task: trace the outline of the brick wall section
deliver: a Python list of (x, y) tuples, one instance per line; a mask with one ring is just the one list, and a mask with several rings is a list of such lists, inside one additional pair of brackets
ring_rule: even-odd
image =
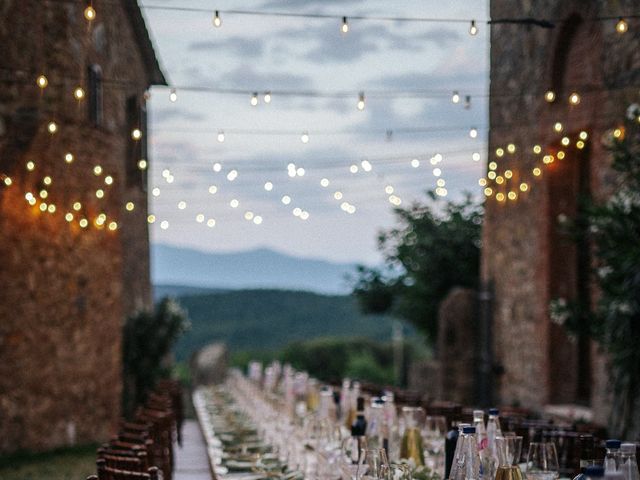
[[(553, 123), (560, 120), (575, 143), (576, 133), (583, 129), (590, 132), (589, 162), (588, 171), (591, 192), (598, 197), (605, 197), (611, 176), (608, 156), (600, 140), (607, 130), (620, 123), (629, 104), (637, 101), (640, 82), (640, 24), (630, 19), (631, 28), (624, 36), (615, 33), (614, 22), (585, 22), (579, 25), (573, 40), (563, 33), (563, 22), (559, 21), (553, 30), (513, 25), (493, 25), (491, 36), (491, 81), (489, 161), (497, 160), (499, 173), (508, 167), (514, 171), (514, 179), (525, 179), (533, 187), (514, 202), (496, 202), (495, 196), (487, 200), (483, 243), (482, 276), (484, 282), (492, 282), (495, 288), (494, 319), (494, 347), (497, 362), (505, 368), (505, 373), (496, 379), (498, 401), (505, 403), (517, 403), (530, 407), (575, 400), (579, 386), (576, 375), (577, 349), (559, 327), (551, 324), (548, 313), (550, 280), (560, 266), (550, 264), (550, 250), (557, 247), (550, 234), (557, 220), (550, 218), (555, 199), (550, 199), (550, 181), (562, 175), (562, 166), (547, 168), (540, 179), (533, 179), (530, 172), (537, 160), (531, 152), (532, 145), (557, 146), (561, 136), (553, 132)], [(527, 17), (567, 19), (574, 14), (589, 17), (637, 12), (637, 1), (623, 0), (614, 2), (590, 0), (491, 0), (491, 18)], [(592, 351), (592, 404), (600, 421), (606, 418), (606, 371), (603, 358), (593, 346)], [(581, 85), (582, 103), (570, 108), (567, 101), (571, 86)], [(494, 152), (510, 143), (517, 145), (516, 154), (497, 158)], [(543, 100), (545, 90), (555, 85), (558, 101), (550, 105)], [(565, 56), (557, 56), (559, 45), (568, 45)]]
[[(143, 97), (148, 77), (129, 21), (121, 4), (94, 2), (98, 15), (90, 30), (83, 16), (84, 2), (42, 2), (38, 0), (9, 0), (0, 4), (0, 84), (0, 174), (10, 175), (14, 185), (0, 188), (0, 412), (0, 453), (23, 449), (42, 450), (64, 445), (106, 440), (117, 424), (121, 401), (121, 326), (126, 315), (151, 304), (146, 194), (141, 187), (143, 178), (127, 183), (126, 166), (130, 144), (125, 105), (129, 96)], [(88, 64), (100, 64), (104, 79), (104, 124), (97, 128), (88, 123), (87, 102), (79, 104), (72, 97), (73, 88), (81, 83), (87, 92), (86, 73)], [(67, 223), (63, 218), (76, 200), (83, 204), (82, 214), (92, 221), (102, 212), (119, 223), (116, 231)], [(43, 213), (25, 203), (25, 192), (39, 192), (45, 175), (53, 177), (46, 202), (56, 204), (56, 213)], [(47, 75), (50, 86), (41, 94), (34, 81), (41, 71)], [(54, 118), (60, 129), (53, 137), (46, 130), (47, 123)], [(75, 161), (68, 166), (63, 160), (66, 152), (74, 153)], [(136, 209), (130, 213), (123, 208), (127, 201), (135, 201)], [(93, 166), (102, 165), (104, 172), (99, 178), (93, 174)], [(37, 165), (32, 173), (24, 167), (30, 159)], [(104, 184), (105, 174), (115, 178), (112, 187)], [(100, 187), (107, 192), (101, 200), (94, 193)]]

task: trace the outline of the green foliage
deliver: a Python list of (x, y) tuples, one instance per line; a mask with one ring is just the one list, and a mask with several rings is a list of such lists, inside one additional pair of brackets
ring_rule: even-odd
[(437, 313), (439, 304), (453, 286), (476, 287), (479, 279), (479, 266), (482, 216), (482, 208), (467, 195), (461, 202), (437, 201), (433, 192), (428, 193), (434, 204), (415, 204), (405, 209), (397, 209), (396, 213), (400, 226), (379, 234), (379, 248), (384, 254), (387, 264), (387, 271), (359, 266), (353, 291), (365, 312), (390, 312), (408, 320), (433, 341), (437, 334)]
[(90, 475), (95, 473), (96, 444), (76, 447), (58, 449), (42, 453), (30, 453), (24, 452), (13, 454), (8, 456), (0, 457), (0, 479), (5, 480), (49, 479), (62, 480), (72, 480), (83, 479)]
[(614, 395), (613, 412), (611, 430), (624, 438), (640, 432), (640, 350), (637, 345), (640, 334), (640, 125), (635, 119), (640, 113), (640, 109), (636, 109), (634, 119), (626, 125), (625, 135), (619, 139), (611, 139), (610, 147), (613, 157), (612, 167), (617, 174), (612, 196), (605, 202), (590, 202), (581, 221), (587, 225), (587, 239), (595, 249), (597, 261), (595, 275), (599, 288), (597, 306), (591, 311), (588, 305), (571, 305), (558, 298), (552, 305), (552, 318), (563, 324), (571, 331), (586, 331), (602, 345), (609, 354), (611, 365), (611, 379)]
[[(345, 377), (355, 378), (365, 381), (381, 384), (390, 384), (399, 383), (394, 379), (393, 358), (393, 345), (389, 342), (379, 342), (365, 338), (349, 338), (322, 337), (304, 341), (295, 342), (276, 352), (243, 352), (232, 357), (232, 363), (244, 369), (250, 360), (259, 360), (265, 363), (276, 359), (286, 363), (290, 363), (294, 368), (307, 371), (313, 376), (323, 381), (330, 382), (338, 382)], [(426, 354), (425, 349), (409, 341), (404, 341), (403, 347), (405, 366), (411, 361)]]
[(123, 395), (124, 410), (126, 415), (133, 413), (135, 406), (143, 403), (148, 393), (159, 379), (168, 375), (170, 366), (165, 363), (173, 345), (179, 336), (188, 329), (189, 325), (186, 314), (174, 300), (166, 298), (158, 303), (154, 311), (141, 311), (126, 320), (123, 333), (123, 372), (125, 381)]
[[(174, 351), (179, 361), (188, 361), (192, 353), (212, 342), (219, 341), (225, 342), (232, 352), (245, 351), (259, 352), (279, 349), (292, 342), (322, 336), (351, 336), (356, 335), (381, 340), (390, 340), (393, 318), (387, 317), (364, 315), (359, 311), (356, 300), (350, 296), (331, 296), (299, 291), (271, 290), (241, 290), (180, 297), (179, 302), (188, 311), (192, 329), (178, 340)], [(413, 329), (407, 329), (409, 335)]]

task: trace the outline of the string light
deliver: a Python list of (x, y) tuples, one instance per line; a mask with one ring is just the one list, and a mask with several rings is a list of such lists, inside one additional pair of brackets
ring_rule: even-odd
[(222, 23), (222, 21), (220, 17), (219, 12), (217, 9), (214, 13), (214, 17), (212, 21), (213, 25), (217, 28), (221, 27)]
[(74, 218), (73, 214), (71, 212), (67, 212), (65, 215), (65, 220), (68, 222), (72, 222)]
[(306, 144), (308, 143), (310, 138), (308, 132), (305, 131), (301, 136), (301, 139), (302, 143)]
[(624, 132), (622, 128), (615, 128), (613, 132), (613, 134), (614, 138), (618, 139), (623, 138), (624, 134)]
[(208, 219), (206, 224), (207, 226), (207, 227), (211, 228), (215, 227), (216, 223), (215, 219), (211, 218), (209, 219)]
[(291, 197), (287, 195), (285, 195), (281, 198), (281, 202), (285, 205), (289, 205), (291, 202)]
[(157, 187), (156, 187), (152, 189), (152, 194), (154, 197), (158, 197), (160, 194), (161, 193), (159, 188)]
[(147, 167), (147, 161), (143, 159), (139, 160), (137, 165), (140, 170), (145, 170)]
[(458, 91), (453, 91), (453, 93), (451, 99), (452, 103), (457, 104), (460, 102), (460, 96)]
[(556, 155), (556, 156), (559, 160), (563, 160), (565, 157), (565, 152), (563, 151), (558, 151)]
[(260, 216), (258, 215), (253, 218), (253, 220), (254, 224), (258, 225), (262, 224), (263, 220), (264, 219)]
[(496, 151), (496, 156), (501, 157), (504, 155), (504, 150), (501, 148), (497, 148)]
[(360, 91), (358, 100), (357, 105), (358, 110), (362, 111), (365, 107), (365, 96), (364, 92), (361, 92)]
[(101, 166), (100, 165), (96, 165), (93, 169), (93, 172), (95, 176), (98, 176), (102, 174), (103, 170)]
[(544, 95), (545, 101), (549, 103), (551, 103), (555, 101), (556, 96), (555, 92), (551, 90), (547, 90)]
[(148, 214), (147, 221), (150, 225), (151, 224), (155, 223), (156, 219), (155, 215), (151, 214), (149, 216)]
[(496, 173), (495, 171), (490, 171), (487, 173), (487, 177), (491, 180), (493, 180), (495, 179), (497, 174)]
[(481, 178), (478, 180), (478, 184), (483, 187), (487, 185), (487, 180), (485, 178)]
[(562, 132), (563, 128), (563, 126), (561, 122), (556, 122), (553, 127), (554, 131), (558, 133)]
[(620, 18), (616, 24), (615, 28), (617, 33), (622, 34), (626, 33), (628, 30), (628, 25), (627, 21), (623, 18)]
[(528, 184), (526, 182), (522, 182), (519, 187), (522, 193), (528, 191)]
[(85, 93), (83, 88), (78, 86), (79, 87), (76, 87), (73, 94), (76, 100), (80, 101), (85, 97)]
[(160, 223), (160, 225), (161, 229), (166, 230), (170, 227), (168, 226), (170, 226), (168, 221), (165, 220)]
[(585, 147), (585, 143), (581, 140), (578, 140), (576, 143), (576, 147), (579, 149), (583, 149)]
[(99, 190), (96, 190), (95, 194), (97, 198), (102, 199), (104, 196), (104, 191), (101, 189), (97, 189)]
[(363, 160), (362, 162), (361, 160), (361, 165), (362, 169), (366, 172), (370, 172), (372, 170), (372, 166), (370, 162), (367, 160)]
[(303, 167), (299, 167), (296, 171), (297, 176), (301, 176), (300, 177), (304, 176), (306, 172), (304, 168)]
[(568, 146), (570, 143), (570, 139), (566, 136), (561, 139), (561, 144), (564, 146)]
[(343, 196), (342, 192), (338, 191), (335, 191), (333, 196), (335, 200), (340, 200), (344, 197)]
[(514, 191), (510, 191), (508, 194), (508, 199), (512, 201), (516, 200), (517, 198), (517, 193)]
[(300, 219), (304, 221), (305, 221), (309, 218), (309, 214), (308, 212), (303, 210), (300, 215)]
[(48, 193), (47, 190), (42, 189), (39, 193), (40, 198), (45, 199), (48, 197)]
[(471, 36), (475, 36), (478, 32), (478, 29), (476, 25), (476, 21), (475, 20), (471, 20), (470, 28), (469, 29), (469, 33)]
[(125, 208), (128, 211), (133, 211), (135, 209), (135, 205), (132, 201), (126, 203)]
[(218, 190), (218, 187), (216, 185), (212, 185), (208, 187), (208, 192), (212, 195), (216, 194)]
[(46, 88), (48, 85), (48, 80), (46, 76), (42, 74), (37, 77), (36, 82), (37, 86), (42, 89)]
[(142, 137), (142, 131), (138, 128), (136, 128), (132, 130), (131, 136), (133, 140), (137, 141), (141, 139)]
[(539, 145), (534, 145), (533, 149), (532, 149), (535, 154), (540, 154), (542, 150), (541, 146)]
[(393, 194), (394, 190), (394, 187), (390, 185), (387, 185), (385, 188), (385, 192), (388, 196), (389, 195)]
[(292, 210), (292, 214), (297, 217), (299, 217), (302, 212), (302, 209), (298, 207), (296, 207)]
[(67, 164), (69, 164), (73, 162), (74, 158), (73, 154), (69, 152), (65, 154), (64, 159)]
[(503, 183), (504, 183), (504, 177), (499, 175), (495, 178), (495, 182), (500, 185)]
[(350, 173), (355, 174), (359, 171), (358, 166), (354, 164), (352, 164), (349, 169)]
[(513, 172), (510, 170), (506, 170), (504, 173), (504, 177), (507, 179), (511, 179), (513, 175)]
[(587, 140), (588, 136), (588, 133), (585, 131), (581, 131), (579, 134), (579, 138), (582, 140)]
[(440, 178), (436, 181), (436, 185), (439, 187), (444, 187), (446, 185), (446, 181), (444, 179)]
[(54, 134), (57, 132), (58, 128), (57, 124), (53, 121), (51, 121), (50, 123), (49, 121), (47, 128), (49, 133), (53, 135)]
[(251, 97), (250, 102), (251, 106), (255, 106), (254, 107), (258, 105), (258, 93), (256, 92), (254, 92)]
[(49, 176), (45, 176), (43, 180), (43, 183), (48, 186), (52, 184), (52, 178)]
[(8, 176), (7, 175), (4, 179), (4, 182), (6, 186), (11, 186), (13, 182), (11, 178)]
[(179, 208), (177, 209), (184, 210), (187, 206), (187, 205), (185, 201), (179, 201), (177, 207)]
[(471, 128), (469, 132), (469, 134), (470, 138), (474, 138), (474, 139), (478, 136), (478, 132), (476, 128)]
[(88, 220), (86, 218), (82, 218), (79, 222), (79, 226), (84, 229), (85, 228), (88, 226)]
[(442, 173), (441, 169), (440, 168), (436, 168), (432, 170), (434, 171), (432, 172), (435, 177), (439, 177)]
[(480, 158), (480, 153), (476, 152), (475, 151), (472, 155), (472, 160), (477, 162), (479, 161), (481, 157)]
[(172, 103), (174, 103), (177, 101), (178, 97), (177, 92), (175, 88), (171, 88), (169, 98)]
[(219, 162), (215, 162), (213, 166), (213, 171), (217, 173), (221, 171), (222, 167), (222, 166)]
[(484, 189), (484, 192), (485, 196), (489, 197), (490, 196), (494, 193), (493, 192), (492, 188), (488, 187)]
[(577, 105), (579, 104), (581, 100), (579, 94), (575, 92), (573, 92), (569, 97), (569, 103), (572, 105)]
[(490, 162), (488, 166), (490, 170), (496, 170), (497, 168), (497, 162), (493, 161), (491, 162)]
[(498, 202), (503, 202), (505, 199), (505, 197), (503, 193), (502, 192), (498, 192), (500, 193), (496, 194), (496, 200), (500, 201)]
[(74, 203), (72, 207), (74, 211), (80, 211), (82, 207), (81, 203), (77, 201), (75, 202)]
[(118, 227), (118, 226), (117, 222), (113, 221), (109, 223), (108, 228), (111, 231), (115, 231)]
[(413, 168), (418, 168), (420, 166), (420, 162), (417, 158), (413, 158), (410, 163)]
[(325, 188), (329, 186), (330, 185), (330, 181), (326, 178), (322, 178), (320, 181), (320, 185)]
[(516, 148), (515, 144), (511, 143), (507, 145), (507, 151), (511, 154), (515, 153), (516, 149)]
[(84, 10), (84, 17), (90, 22), (94, 20), (96, 16), (96, 12), (92, 5), (88, 5)]
[(345, 17), (342, 18), (342, 22), (341, 29), (342, 34), (347, 34), (349, 30), (349, 26), (346, 15)]
[(267, 181), (264, 185), (264, 189), (267, 191), (272, 191), (273, 189), (273, 183), (269, 181)]
[(32, 161), (28, 161), (26, 165), (26, 169), (29, 171), (33, 171), (35, 168), (35, 163)]
[(233, 169), (227, 173), (227, 181), (228, 179), (231, 183), (232, 182), (237, 178), (238, 174), (237, 170)]
[(200, 213), (196, 215), (196, 222), (201, 223), (203, 223), (205, 218), (204, 214)]
[(270, 104), (272, 99), (272, 96), (270, 91), (266, 91), (263, 98), (266, 104)]

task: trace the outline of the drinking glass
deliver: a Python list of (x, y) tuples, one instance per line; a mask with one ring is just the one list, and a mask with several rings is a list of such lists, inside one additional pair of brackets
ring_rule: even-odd
[(495, 439), (498, 456), (499, 464), (496, 474), (496, 480), (522, 480), (522, 474), (518, 464), (522, 447), (522, 436), (509, 435), (511, 436), (499, 436)]
[(555, 444), (551, 442), (530, 442), (527, 458), (526, 471), (527, 480), (556, 480), (559, 476), (559, 468), (557, 454)]
[(356, 473), (356, 480), (366, 479), (389, 480), (391, 470), (385, 449), (362, 449), (361, 452)]
[(444, 475), (444, 452), (445, 436), (447, 431), (446, 424), (446, 418), (443, 416), (427, 416), (423, 433), (424, 445), (425, 465), (434, 471)]
[(406, 459), (412, 459), (417, 467), (425, 465), (424, 458), (424, 451), (422, 437), (422, 432), (425, 421), (425, 414), (424, 409), (417, 407), (403, 407), (402, 412), (405, 428), (402, 439), (400, 454), (401, 458)]

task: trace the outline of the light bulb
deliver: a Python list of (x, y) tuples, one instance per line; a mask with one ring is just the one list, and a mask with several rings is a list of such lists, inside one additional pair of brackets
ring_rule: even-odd
[(141, 170), (145, 170), (147, 167), (147, 161), (143, 159), (142, 159), (138, 161), (138, 168)]
[(484, 192), (485, 196), (489, 197), (490, 196), (493, 194), (493, 190), (489, 187), (488, 187), (484, 189)]
[(179, 208), (177, 209), (184, 210), (187, 206), (187, 205), (185, 201), (179, 201), (177, 207)]
[(218, 28), (222, 25), (222, 21), (220, 17), (219, 12), (217, 9), (214, 13), (214, 17), (212, 22), (214, 26), (214, 27)]
[(541, 146), (539, 145), (535, 145), (534, 144), (533, 151), (536, 154), (540, 154), (542, 150)]
[(444, 179), (440, 178), (436, 181), (436, 185), (439, 187), (444, 187), (446, 185), (446, 181)]
[(297, 176), (299, 176), (301, 177), (305, 175), (305, 169), (303, 167), (299, 167), (296, 171)]
[(111, 231), (115, 231), (118, 227), (118, 226), (117, 222), (113, 221), (109, 223), (108, 228)]
[(551, 90), (549, 90), (545, 92), (544, 97), (546, 102), (550, 103), (554, 102), (554, 101), (556, 97), (555, 92)]
[(472, 155), (472, 160), (477, 162), (478, 161), (479, 161), (481, 157), (480, 158), (480, 153), (476, 152), (475, 151)]
[(268, 104), (270, 103), (272, 98), (271, 93), (270, 91), (265, 92), (265, 93), (263, 98), (265, 103)]
[(251, 97), (250, 102), (251, 106), (255, 106), (254, 107), (258, 105), (258, 96), (257, 92), (254, 92)]
[(227, 179), (232, 182), (233, 181), (237, 178), (238, 174), (237, 170), (233, 169), (234, 170), (229, 171), (227, 175)]
[(364, 92), (361, 92), (360, 91), (358, 100), (357, 105), (358, 110), (362, 111), (365, 107), (365, 97)]
[(36, 85), (42, 89), (46, 88), (48, 85), (48, 80), (46, 76), (44, 75), (39, 75), (36, 80)]
[(579, 138), (582, 140), (587, 140), (588, 136), (588, 133), (585, 131), (581, 131), (579, 134)]
[(615, 28), (617, 33), (622, 34), (626, 33), (628, 30), (628, 25), (627, 21), (623, 18), (620, 18), (616, 24)]
[(217, 173), (221, 171), (222, 167), (222, 166), (219, 162), (215, 162), (213, 166), (213, 171)]
[(28, 171), (33, 171), (35, 168), (35, 163), (32, 161), (28, 161), (26, 165), (26, 167)]
[(291, 202), (291, 197), (287, 196), (289, 195), (285, 195), (281, 198), (281, 202), (285, 205), (289, 205)]
[(358, 172), (358, 166), (354, 164), (352, 164), (349, 169), (352, 174), (354, 174)]
[(236, 208), (239, 206), (239, 200), (235, 199), (232, 199), (229, 203), (230, 206), (235, 209)]
[(475, 36), (478, 32), (478, 28), (477, 28), (475, 20), (471, 20), (470, 28), (469, 29), (469, 33), (471, 36)]
[(273, 189), (273, 183), (269, 181), (264, 184), (264, 189), (267, 191), (272, 191)]
[(151, 224), (155, 223), (156, 219), (155, 215), (151, 214), (149, 216), (148, 214), (147, 221), (150, 225)]
[(65, 216), (65, 220), (68, 222), (72, 222), (74, 218), (73, 214), (71, 212), (67, 212)]
[(364, 160), (361, 162), (361, 166), (364, 171), (369, 172), (372, 170), (372, 166), (370, 162), (368, 160)]
[(50, 134), (54, 134), (57, 132), (58, 128), (57, 124), (55, 123), (56, 122), (50, 121), (47, 127), (48, 131)]
[(215, 227), (216, 223), (215, 219), (211, 218), (209, 219), (208, 219), (206, 223), (207, 227), (211, 228)]
[(133, 211), (135, 207), (135, 204), (132, 202), (127, 202), (127, 204), (125, 206), (126, 210), (129, 211)]
[(339, 200), (341, 200), (343, 198), (343, 194), (339, 191), (335, 191), (337, 192), (334, 192), (334, 199)]
[(306, 211), (302, 211), (300, 215), (300, 219), (303, 220), (307, 220), (309, 217), (309, 213)]
[(219, 143), (223, 143), (225, 140), (225, 136), (224, 131), (220, 130), (217, 135), (217, 140)]
[(93, 170), (94, 175), (98, 176), (102, 174), (103, 170), (101, 166), (100, 165), (96, 165)]
[(139, 128), (135, 128), (134, 130), (133, 128), (131, 135), (132, 139), (137, 141), (141, 139), (142, 137), (142, 132)]
[(85, 228), (88, 226), (88, 220), (84, 218), (82, 218), (79, 222), (79, 226), (84, 229)]
[(507, 151), (511, 154), (515, 153), (516, 149), (516, 148), (515, 144), (511, 143), (507, 145)]
[(96, 12), (94, 8), (90, 5), (85, 8), (84, 12), (84, 16), (88, 21), (92, 21), (94, 20), (96, 16)]
[(478, 184), (483, 187), (487, 185), (487, 181), (486, 178), (481, 178), (478, 180)]
[(200, 213), (196, 215), (196, 221), (199, 223), (203, 223), (205, 218), (204, 214)]
[(253, 220), (254, 224), (259, 225), (263, 222), (263, 220), (261, 216), (258, 215), (253, 218)]
[(174, 103), (177, 101), (178, 95), (177, 97), (177, 92), (175, 88), (170, 89), (170, 93), (169, 98), (172, 103)]
[(562, 132), (563, 128), (563, 126), (561, 122), (556, 122), (554, 125), (554, 131), (558, 132), (558, 133)]
[(101, 199), (102, 198), (104, 197), (104, 191), (102, 189), (98, 189), (95, 194), (97, 198)]
[(77, 86), (74, 91), (74, 96), (76, 100), (80, 101), (84, 98), (85, 94), (85, 93), (83, 89), (84, 88)]
[(505, 170), (504, 175), (505, 178), (507, 179), (511, 179), (513, 175), (513, 174), (512, 170)]
[(295, 207), (292, 211), (293, 215), (297, 217), (299, 217), (302, 212), (302, 209), (298, 207)]
[(488, 166), (490, 170), (496, 170), (497, 168), (497, 162), (493, 161), (491, 162), (490, 162)]
[(330, 182), (327, 178), (322, 178), (320, 182), (320, 185), (325, 188), (329, 186)]
[(81, 203), (76, 201), (77, 202), (74, 202), (73, 206), (72, 206), (75, 211), (79, 211), (82, 207)]
[(349, 23), (348, 25), (347, 17), (343, 17), (342, 19), (341, 32), (344, 34), (348, 33), (349, 29)]
[(213, 195), (217, 193), (218, 189), (219, 188), (215, 185), (211, 185), (208, 189), (208, 192)]
[(418, 159), (414, 158), (415, 159), (412, 159), (410, 163), (412, 168), (418, 168), (420, 165), (420, 161)]
[(165, 220), (163, 221), (162, 221), (160, 225), (161, 229), (166, 230), (169, 228), (169, 222)]
[(106, 185), (112, 185), (113, 183), (113, 177), (109, 175), (105, 177), (104, 181)]
[(575, 92), (573, 92), (569, 97), (569, 103), (572, 105), (577, 105), (579, 104), (581, 99), (580, 98), (579, 94)]
[(477, 138), (478, 134), (478, 132), (476, 128), (471, 128), (469, 132), (470, 139), (471, 138)]
[(302, 143), (306, 144), (308, 143), (310, 138), (308, 132), (303, 132), (302, 136), (301, 134), (301, 139)]
[(390, 185), (387, 185), (385, 188), (385, 193), (389, 195), (393, 194), (394, 190), (394, 187)]
[(524, 192), (528, 191), (528, 184), (524, 182), (522, 182), (519, 187), (522, 192)]
[(440, 168), (436, 168), (432, 170), (434, 171), (432, 172), (435, 177), (439, 177), (442, 173), (441, 169)]
[(460, 102), (460, 96), (458, 91), (453, 91), (452, 98), (451, 97), (452, 103), (457, 104)]

